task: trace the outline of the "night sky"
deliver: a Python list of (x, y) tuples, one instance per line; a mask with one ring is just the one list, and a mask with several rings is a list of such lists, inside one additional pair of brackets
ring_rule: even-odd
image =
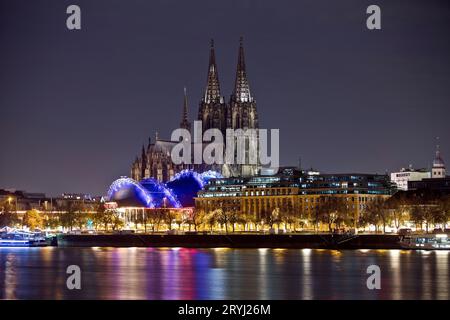
[[(261, 128), (280, 128), (281, 164), (296, 166), (301, 155), (303, 167), (313, 167), (325, 172), (362, 172), (385, 173), (412, 164), (416, 167), (429, 167), (434, 155), (436, 139), (439, 135), (443, 158), (450, 164), (450, 27), (450, 0), (366, 1), (362, 0), (328, 1), (261, 1), (224, 0), (176, 1), (98, 0), (92, 1), (0, 0), (0, 188), (13, 188), (56, 195), (66, 191), (103, 195), (112, 181), (122, 175), (129, 175), (131, 163), (142, 147), (158, 131), (161, 138), (169, 139), (171, 131), (179, 125), (182, 110), (183, 86), (187, 87), (191, 120), (197, 116), (199, 102), (206, 83), (210, 38), (214, 38), (222, 93), (228, 102), (234, 83), (239, 37), (243, 35), (250, 86), (257, 103)], [(71, 4), (80, 5), (82, 12), (82, 31), (69, 31), (66, 27), (66, 7)], [(371, 4), (380, 5), (382, 12), (382, 31), (369, 31), (366, 27), (366, 7)]]

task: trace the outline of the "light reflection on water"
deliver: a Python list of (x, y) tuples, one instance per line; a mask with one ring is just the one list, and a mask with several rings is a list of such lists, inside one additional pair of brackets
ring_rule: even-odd
[[(304, 249), (244, 249), (130, 248), (0, 248), (0, 299), (7, 299), (236, 299), (446, 299), (450, 299), (449, 280), (449, 251), (360, 250), (349, 250), (345, 251)], [(66, 267), (72, 264), (79, 265), (82, 271), (82, 289), (70, 291), (66, 287)], [(367, 267), (373, 263), (381, 267), (381, 290), (367, 290)]]

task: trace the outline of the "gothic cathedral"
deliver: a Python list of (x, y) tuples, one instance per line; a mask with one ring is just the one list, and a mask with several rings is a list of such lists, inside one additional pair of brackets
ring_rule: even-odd
[[(206, 89), (199, 104), (198, 119), (202, 124), (203, 132), (212, 128), (219, 129), (226, 138), (226, 129), (258, 129), (258, 117), (256, 103), (251, 93), (246, 69), (243, 42), (242, 36), (240, 42), (234, 89), (227, 104), (221, 94), (219, 78), (215, 55), (214, 41), (211, 41)], [(248, 154), (246, 154), (246, 162), (242, 164), (221, 165), (189, 164), (174, 165), (171, 160), (170, 151), (177, 142), (162, 140), (156, 134), (154, 143), (150, 139), (146, 149), (143, 145), (140, 157), (136, 157), (131, 170), (131, 177), (137, 181), (152, 177), (160, 181), (169, 181), (176, 173), (186, 169), (193, 169), (199, 171), (203, 171), (211, 169), (219, 171), (225, 176), (252, 176), (258, 174), (259, 166), (253, 163), (248, 163)], [(189, 123), (187, 94), (185, 88), (182, 116), (180, 127), (191, 131), (191, 123)]]

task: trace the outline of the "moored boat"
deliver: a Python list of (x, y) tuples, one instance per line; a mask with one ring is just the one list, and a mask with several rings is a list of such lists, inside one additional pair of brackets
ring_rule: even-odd
[(49, 242), (46, 237), (42, 233), (38, 232), (30, 232), (22, 230), (9, 228), (5, 227), (7, 228), (0, 229), (0, 247), (37, 247), (48, 246)]
[(427, 234), (425, 235), (417, 235), (405, 236), (401, 241), (402, 248), (411, 249), (438, 250), (450, 250), (450, 239), (447, 234)]

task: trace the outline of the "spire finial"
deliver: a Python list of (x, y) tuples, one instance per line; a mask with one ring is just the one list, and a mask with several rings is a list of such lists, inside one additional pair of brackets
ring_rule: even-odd
[(243, 39), (244, 39), (242, 35), (240, 37), (240, 45), (242, 48), (243, 44)]
[(210, 47), (213, 48), (214, 48), (214, 40), (212, 37), (210, 40)]

